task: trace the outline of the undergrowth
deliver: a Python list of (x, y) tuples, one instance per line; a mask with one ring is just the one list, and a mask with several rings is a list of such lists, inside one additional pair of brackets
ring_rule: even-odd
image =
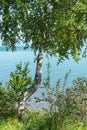
[(18, 122), (17, 118), (15, 117), (9, 117), (6, 119), (2, 117), (1, 119), (0, 117), (0, 130), (87, 130), (87, 125), (78, 120), (79, 121), (73, 120), (73, 116), (72, 118), (66, 118), (61, 126), (61, 128), (58, 122), (57, 122), (58, 124), (56, 125), (60, 127), (56, 127), (53, 119), (55, 118), (53, 117), (48, 113), (40, 113), (30, 112), (30, 111), (26, 113), (25, 114), (24, 118), (22, 122)]

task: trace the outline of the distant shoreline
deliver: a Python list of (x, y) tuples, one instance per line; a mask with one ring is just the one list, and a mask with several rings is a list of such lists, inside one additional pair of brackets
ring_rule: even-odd
[[(11, 49), (9, 49), (7, 50), (5, 46), (0, 45), (0, 51), (4, 52), (3, 51), (5, 52), (6, 51), (11, 51)], [(16, 46), (16, 50), (13, 51), (23, 51), (24, 49), (24, 46), (22, 45), (18, 46)], [(25, 49), (26, 50), (30, 50), (30, 48), (26, 48), (28, 49)]]

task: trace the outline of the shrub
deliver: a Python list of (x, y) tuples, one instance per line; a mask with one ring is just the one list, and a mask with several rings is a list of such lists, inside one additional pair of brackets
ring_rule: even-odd
[(8, 113), (9, 115), (9, 112), (13, 112), (13, 113), (18, 110), (15, 108), (18, 107), (18, 104), (22, 97), (23, 97), (23, 93), (26, 91), (27, 87), (33, 83), (32, 80), (32, 78), (27, 74), (29, 74), (28, 63), (26, 64), (25, 65), (23, 68), (21, 63), (16, 65), (16, 69), (15, 72), (11, 72), (10, 74), (10, 78), (8, 82), (7, 81), (3, 87), (2, 82), (0, 85), (0, 115), (2, 115)]
[(48, 102), (49, 106), (49, 113), (51, 128), (56, 130), (61, 128), (62, 127), (64, 122), (68, 119), (69, 119), (74, 123), (82, 122), (84, 125), (87, 121), (87, 79), (85, 78), (77, 78), (77, 79), (73, 81), (73, 87), (66, 88), (66, 85), (67, 81), (70, 71), (65, 75), (64, 82), (65, 83), (61, 84), (61, 80), (59, 79), (55, 87), (52, 87), (50, 84), (50, 65), (49, 62), (47, 66), (48, 71), (47, 69), (48, 74), (46, 79), (45, 80), (44, 84), (44, 88), (46, 88), (47, 95), (46, 93), (46, 96), (43, 92), (42, 96), (43, 98), (39, 100)]

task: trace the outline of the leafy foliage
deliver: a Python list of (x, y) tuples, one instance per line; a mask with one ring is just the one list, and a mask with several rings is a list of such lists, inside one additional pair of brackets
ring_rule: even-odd
[(17, 64), (15, 72), (11, 72), (10, 74), (10, 78), (8, 83), (8, 87), (9, 85), (13, 90), (15, 92), (21, 93), (19, 92), (23, 93), (26, 89), (26, 87), (29, 87), (27, 86), (32, 84), (32, 80), (30, 76), (28, 76), (29, 72), (28, 67), (28, 63), (26, 64), (25, 65), (23, 69), (22, 68), (22, 64), (20, 63), (21, 64)]
[[(59, 55), (60, 59), (69, 58), (68, 56), (71, 54), (75, 60), (78, 60), (81, 53), (84, 45), (86, 49), (87, 28), (87, 22), (86, 24), (87, 18), (87, 1), (85, 0), (78, 0), (80, 1), (72, 0), (64, 0), (60, 1), (52, 0), (34, 0), (33, 2), (25, 0), (26, 1), (20, 0), (16, 0), (12, 1), (6, 0), (0, 0), (0, 9), (2, 19), (0, 24), (1, 28), (1, 38), (3, 42), (4, 45), (13, 50), (14, 50), (15, 46), (15, 43), (20, 43), (18, 42), (22, 40), (23, 43), (25, 43), (25, 48), (31, 46), (34, 50), (38, 50), (39, 46), (43, 48), (45, 52), (47, 52), (51, 55)], [(31, 43), (32, 40), (32, 44), (28, 44)]]
[[(45, 101), (47, 101), (49, 103), (50, 107), (50, 112), (49, 110), (50, 117), (52, 122), (51, 122), (53, 129), (58, 129), (59, 126), (61, 129), (61, 126), (65, 120), (70, 119), (72, 116), (71, 122), (72, 120), (76, 122), (81, 121), (79, 122), (86, 123), (87, 121), (87, 80), (84, 78), (77, 78), (77, 79), (72, 82), (74, 82), (73, 84), (74, 86), (70, 88), (63, 88), (66, 86), (64, 86), (61, 88), (60, 80), (58, 80), (57, 86), (54, 88), (46, 86), (44, 87), (47, 87), (47, 97), (44, 97)], [(53, 125), (52, 123), (53, 121)]]
[(20, 64), (17, 64), (15, 72), (11, 72), (10, 74), (10, 78), (9, 80), (5, 85), (4, 87), (1, 83), (0, 88), (0, 96), (1, 94), (0, 99), (0, 114), (4, 115), (2, 114), (5, 113), (10, 113), (8, 112), (12, 110), (13, 111), (17, 108), (15, 108), (18, 104), (21, 99), (22, 97), (23, 99), (23, 94), (29, 86), (30, 85), (34, 84), (33, 83), (32, 78), (29, 76), (28, 63), (26, 64), (25, 65), (23, 69), (21, 62)]

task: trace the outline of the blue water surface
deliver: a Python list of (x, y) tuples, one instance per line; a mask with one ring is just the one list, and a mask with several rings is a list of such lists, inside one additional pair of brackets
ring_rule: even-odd
[[(0, 81), (1, 81), (5, 82), (9, 80), (9, 76), (10, 72), (14, 71), (16, 67), (15, 68), (16, 64), (17, 64), (21, 62), (24, 64), (24, 62), (29, 62), (29, 66), (30, 74), (32, 77), (33, 79), (35, 74), (36, 63), (34, 63), (34, 60), (35, 56), (33, 51), (31, 50), (25, 50), (21, 49), (21, 48), (16, 51), (13, 52), (9, 51), (5, 51), (5, 47), (4, 49), (4, 51), (2, 47), (0, 47)], [(50, 63), (51, 68), (50, 66), (51, 74), (50, 72), (51, 80), (51, 85), (54, 86), (55, 86), (56, 82), (58, 79), (62, 79), (63, 80), (66, 73), (71, 69), (71, 73), (69, 75), (67, 86), (69, 87), (71, 84), (73, 79), (75, 79), (77, 77), (83, 77), (87, 78), (87, 60), (86, 58), (82, 58), (79, 62), (80, 63), (76, 63), (71, 57), (69, 60), (65, 60), (62, 64), (61, 62), (57, 67), (57, 63), (58, 59), (55, 57), (53, 57), (49, 59)], [(47, 65), (48, 61), (45, 55), (44, 53), (43, 68), (43, 82), (46, 77), (47, 75)]]
[[(9, 79), (10, 72), (14, 72), (16, 67), (16, 63), (17, 64), (21, 62), (24, 64), (25, 62), (29, 62), (29, 66), (30, 74), (34, 80), (35, 71), (36, 67), (36, 63), (34, 61), (35, 56), (33, 51), (31, 50), (26, 50), (26, 51), (21, 48), (17, 49), (18, 50), (13, 52), (9, 51), (6, 51), (4, 47), (4, 50), (1, 45), (0, 50), (0, 82), (6, 83)], [(61, 79), (61, 86), (63, 83), (65, 74), (71, 70), (71, 74), (70, 72), (66, 86), (67, 87), (72, 87), (72, 81), (78, 77), (82, 77), (87, 78), (87, 60), (86, 58), (82, 58), (79, 62), (78, 65), (71, 57), (69, 60), (65, 60), (62, 64), (61, 62), (57, 67), (57, 63), (58, 59), (55, 57), (53, 57), (49, 59), (51, 68), (50, 66), (51, 73), (50, 71), (51, 85), (53, 87), (55, 87), (56, 81), (59, 79)], [(46, 77), (47, 77), (47, 65), (48, 61), (44, 53), (43, 66), (43, 72), (42, 83), (44, 82)], [(42, 91), (45, 92), (45, 90), (40, 89), (32, 96), (41, 96), (41, 93)], [(41, 105), (42, 104), (40, 104), (39, 109)], [(33, 103), (34, 105), (36, 104), (34, 103)], [(42, 105), (44, 105), (43, 103)]]

